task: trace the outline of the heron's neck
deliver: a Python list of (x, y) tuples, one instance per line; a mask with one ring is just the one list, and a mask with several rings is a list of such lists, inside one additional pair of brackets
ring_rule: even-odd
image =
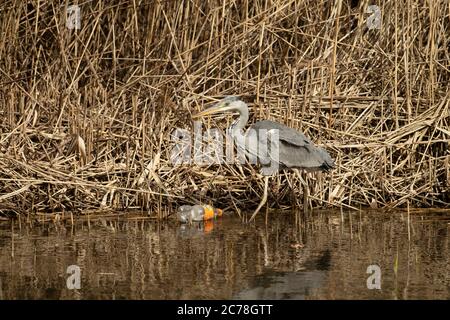
[(232, 126), (232, 131), (234, 131), (234, 133), (239, 133), (246, 127), (249, 117), (248, 110), (237, 110), (239, 113), (239, 118), (236, 120), (234, 122)]

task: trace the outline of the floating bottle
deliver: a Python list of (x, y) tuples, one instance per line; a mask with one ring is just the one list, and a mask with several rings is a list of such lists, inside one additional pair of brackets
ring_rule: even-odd
[(178, 209), (177, 216), (179, 221), (183, 223), (188, 223), (192, 222), (205, 221), (213, 219), (222, 216), (223, 212), (221, 209), (214, 208), (208, 205), (197, 205), (191, 206), (187, 205), (183, 205)]

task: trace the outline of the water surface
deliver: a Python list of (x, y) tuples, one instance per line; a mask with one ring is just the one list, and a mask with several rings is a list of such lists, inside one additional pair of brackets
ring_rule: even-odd
[[(81, 221), (72, 226), (70, 222), (35, 224), (31, 227), (22, 222), (3, 222), (0, 226), (0, 299), (264, 299), (450, 299), (450, 275), (449, 240), (450, 214), (427, 212), (411, 215), (409, 226), (406, 213), (322, 212), (314, 212), (312, 219), (298, 223), (291, 213), (274, 213), (269, 216), (269, 224), (265, 225), (263, 216), (254, 224), (242, 224), (238, 217), (226, 216), (207, 225), (181, 226), (175, 221), (158, 222), (138, 219), (117, 219)], [(79, 265), (81, 273), (81, 289), (72, 291), (67, 288), (67, 268), (71, 265)], [(367, 280), (370, 275), (366, 269), (371, 265), (380, 266), (380, 289), (368, 289)]]

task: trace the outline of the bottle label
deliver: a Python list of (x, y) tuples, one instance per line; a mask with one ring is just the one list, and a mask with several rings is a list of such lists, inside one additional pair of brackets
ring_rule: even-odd
[(214, 218), (214, 209), (210, 206), (205, 206), (204, 209), (204, 220), (209, 220)]

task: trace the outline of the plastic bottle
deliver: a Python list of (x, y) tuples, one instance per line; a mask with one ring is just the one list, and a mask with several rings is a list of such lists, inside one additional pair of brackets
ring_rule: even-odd
[(203, 205), (193, 205), (195, 206), (184, 205), (179, 208), (177, 214), (178, 220), (183, 223), (188, 223), (192, 222), (205, 221), (222, 216), (223, 212), (221, 209), (214, 208), (208, 205), (201, 206)]

